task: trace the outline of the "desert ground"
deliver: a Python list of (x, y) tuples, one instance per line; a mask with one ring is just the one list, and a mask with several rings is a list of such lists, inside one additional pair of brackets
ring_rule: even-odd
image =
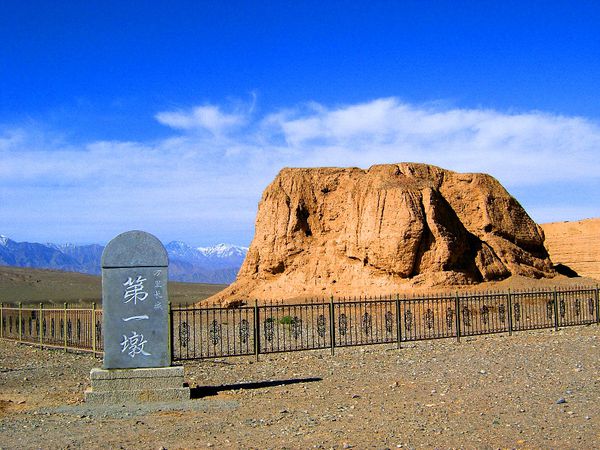
[(102, 364), (90, 355), (44, 350), (0, 340), (0, 447), (4, 449), (43, 448), (120, 448), (131, 449), (224, 448), (596, 448), (600, 440), (600, 327), (592, 325), (551, 331), (546, 330), (463, 339), (416, 342), (399, 349), (389, 345), (337, 349), (334, 357), (326, 350), (260, 356), (260, 361), (245, 357), (185, 363), (186, 380), (192, 388), (192, 400), (176, 404), (116, 405), (109, 407), (91, 406), (83, 402), (83, 393), (89, 383), (89, 370)]
[[(27, 268), (0, 266), (0, 301), (7, 303), (37, 304), (41, 302), (47, 305), (61, 305), (65, 302), (70, 304), (89, 307), (93, 301), (100, 305), (102, 298), (101, 277), (79, 273)], [(226, 285), (195, 283), (169, 282), (169, 297), (173, 305), (189, 304), (213, 295), (226, 287)]]

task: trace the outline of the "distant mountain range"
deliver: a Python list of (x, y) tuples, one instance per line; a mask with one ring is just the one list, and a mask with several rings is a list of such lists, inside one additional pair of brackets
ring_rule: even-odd
[[(249, 248), (227, 244), (221, 244), (211, 247), (193, 247), (181, 241), (169, 242), (165, 247), (169, 255), (169, 278), (174, 281), (228, 284), (234, 281)], [(5, 236), (0, 235), (0, 265), (49, 269), (84, 273), (96, 275), (100, 274), (100, 264), (103, 246), (95, 244), (87, 245), (16, 242)]]

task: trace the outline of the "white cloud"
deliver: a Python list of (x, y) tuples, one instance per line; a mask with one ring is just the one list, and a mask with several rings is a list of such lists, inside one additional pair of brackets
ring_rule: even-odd
[[(567, 180), (582, 177), (597, 179), (600, 166), (600, 128), (598, 124), (583, 118), (555, 116), (538, 112), (507, 114), (491, 110), (465, 109), (436, 109), (405, 104), (394, 98), (388, 98), (357, 105), (351, 105), (332, 109), (316, 108), (311, 112), (289, 111), (267, 117), (265, 121), (272, 133), (278, 129), (289, 147), (300, 150), (308, 164), (339, 161), (338, 165), (352, 164), (366, 166), (376, 162), (423, 161), (462, 171), (481, 171), (493, 174), (511, 183), (517, 184)], [(328, 157), (325, 153), (333, 153), (335, 157)]]
[(246, 119), (243, 114), (228, 114), (221, 112), (220, 108), (211, 105), (196, 107), (189, 111), (173, 111), (159, 112), (154, 117), (161, 123), (175, 129), (186, 130), (206, 130), (215, 135), (221, 134), (225, 130), (242, 125)]
[[(97, 141), (79, 145), (27, 128), (0, 131), (0, 232), (18, 238), (20, 233), (30, 234), (29, 239), (42, 240), (40, 228), (57, 235), (53, 240), (104, 241), (126, 229), (142, 227), (166, 239), (181, 238), (196, 244), (211, 244), (210, 238), (248, 243), (252, 235), (254, 214), (262, 191), (282, 167), (355, 166), (366, 168), (374, 164), (408, 161), (424, 162), (463, 172), (486, 172), (495, 176), (510, 189), (517, 189), (535, 220), (578, 219), (600, 209), (600, 124), (584, 118), (558, 116), (540, 112), (510, 114), (492, 110), (430, 107), (404, 103), (395, 98), (385, 98), (359, 104), (333, 107), (312, 103), (257, 116), (252, 107), (225, 114), (218, 106), (206, 105), (183, 111), (167, 111), (156, 114), (157, 122), (175, 129), (173, 136), (159, 141)], [(562, 198), (553, 210), (545, 194), (554, 195), (556, 186), (577, 184), (579, 197), (566, 201)]]

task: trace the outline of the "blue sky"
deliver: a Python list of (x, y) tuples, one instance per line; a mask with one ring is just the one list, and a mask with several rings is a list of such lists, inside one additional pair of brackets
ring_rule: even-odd
[(600, 217), (600, 7), (597, 2), (471, 2), (375, 2), (22, 1), (6, 0), (0, 7), (0, 232), (17, 240), (104, 243), (120, 232), (137, 228), (152, 232), (164, 241), (179, 239), (200, 246), (224, 241), (248, 245), (252, 237), (254, 217), (261, 193), (282, 166), (368, 166), (381, 162), (422, 161), (462, 172), (481, 171), (496, 176), (538, 222)]

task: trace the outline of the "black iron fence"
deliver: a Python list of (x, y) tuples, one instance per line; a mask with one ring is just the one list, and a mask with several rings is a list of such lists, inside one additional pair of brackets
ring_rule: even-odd
[[(527, 330), (600, 323), (600, 309), (599, 288), (596, 286), (565, 290), (556, 290), (445, 294), (431, 296), (323, 299), (300, 304), (284, 304), (279, 302), (228, 309), (217, 307), (170, 307), (171, 350), (174, 361), (320, 349), (344, 347), (386, 343), (395, 343), (399, 348), (403, 342), (468, 336), (497, 333), (510, 333)], [(0, 337), (41, 346), (88, 351), (101, 355), (103, 350), (102, 327), (102, 311), (95, 308), (55, 308), (11, 306), (0, 305)]]
[(396, 343), (399, 348), (403, 342), (468, 336), (497, 333), (510, 333), (527, 330), (600, 323), (600, 303), (598, 286), (577, 289), (505, 292), (425, 296), (407, 298), (393, 297), (318, 300), (300, 304), (281, 304), (277, 302), (264, 305), (243, 306), (235, 309), (214, 308), (175, 308), (171, 309), (172, 343), (173, 360), (186, 360), (318, 349), (343, 347), (387, 343)]

